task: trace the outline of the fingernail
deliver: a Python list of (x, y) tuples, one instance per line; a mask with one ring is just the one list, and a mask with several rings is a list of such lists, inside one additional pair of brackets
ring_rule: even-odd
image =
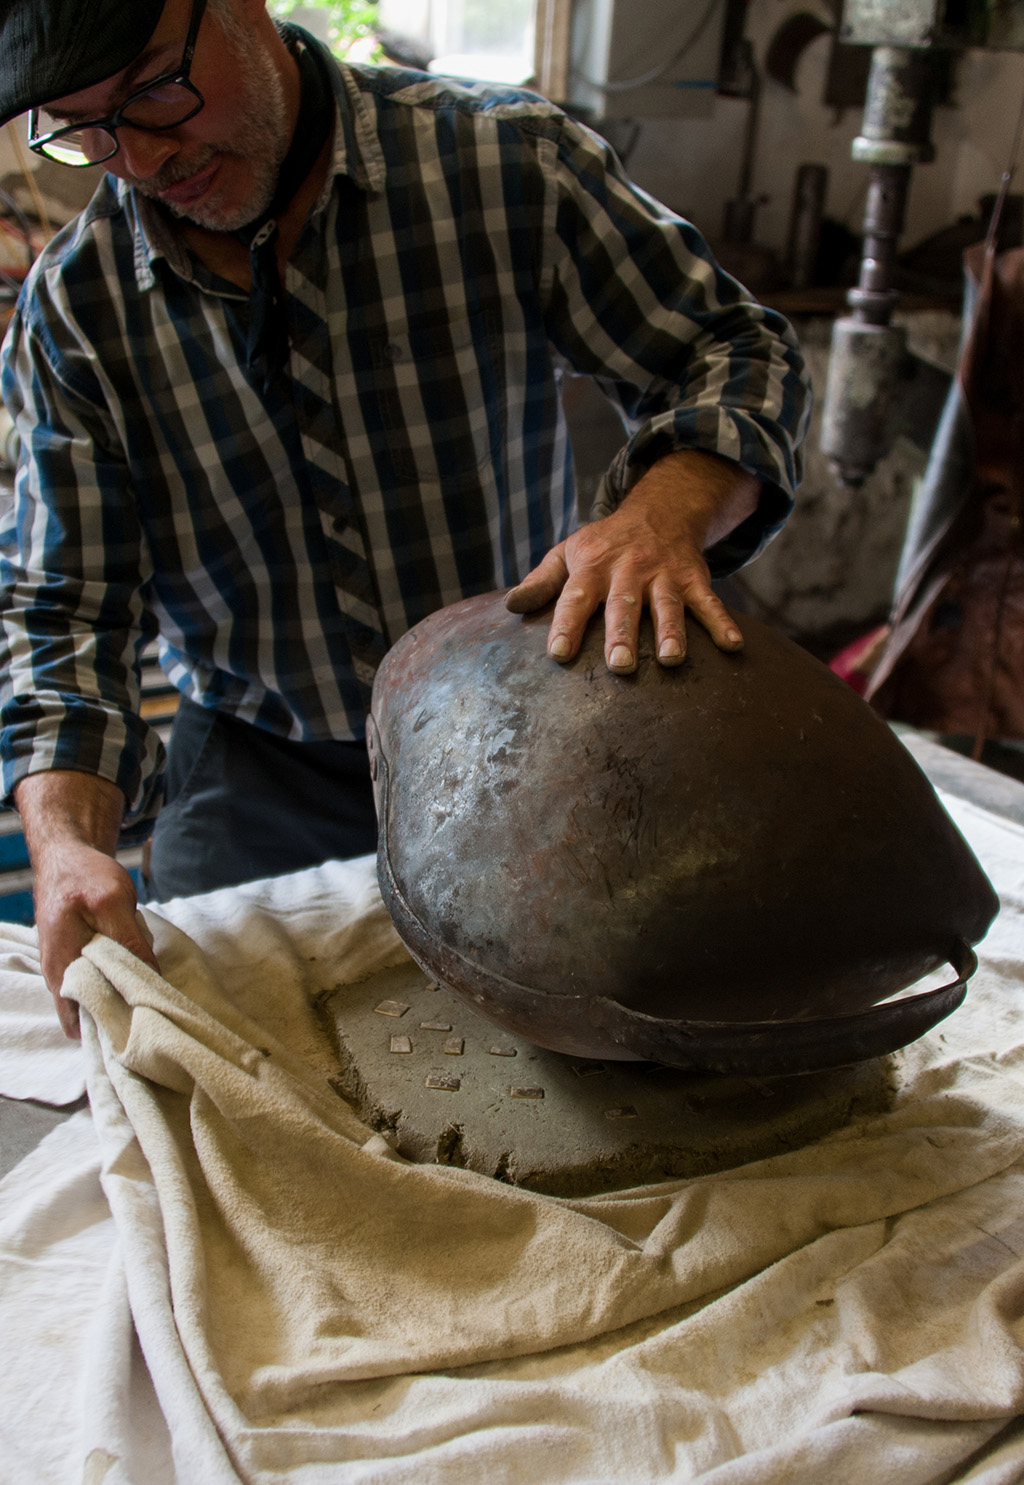
[(678, 660), (682, 655), (682, 650), (679, 641), (675, 639), (667, 639), (661, 646), (658, 653), (658, 657), (660, 661)]
[(609, 664), (612, 669), (630, 669), (633, 665), (633, 655), (631, 650), (624, 645), (616, 645), (612, 651), (609, 660)]
[(555, 659), (560, 660), (568, 658), (570, 653), (570, 642), (566, 636), (561, 634), (554, 637), (551, 641), (549, 647), (549, 654)]
[(738, 630), (734, 629), (728, 629), (725, 636), (728, 642), (732, 644), (736, 644), (741, 642), (742, 636)]

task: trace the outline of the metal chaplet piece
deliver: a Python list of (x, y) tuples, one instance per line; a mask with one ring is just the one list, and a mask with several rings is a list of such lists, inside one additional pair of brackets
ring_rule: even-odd
[[(375, 679), (369, 741), (380, 825), (378, 872), (384, 903), (417, 962), (491, 1021), (546, 1048), (576, 1056), (655, 1061), (692, 1070), (765, 1075), (817, 1070), (879, 1056), (917, 1039), (960, 1004), (976, 962), (969, 946), (982, 938), (999, 906), (988, 880), (918, 766), (872, 709), (822, 664), (777, 633), (745, 616), (745, 650), (725, 655), (692, 623), (686, 664), (667, 670), (654, 661), (652, 631), (645, 619), (636, 675), (612, 676), (604, 665), (601, 625), (592, 625), (579, 657), (563, 667), (546, 656), (547, 616), (513, 617), (495, 593), (442, 609), (411, 630), (391, 649)], [(890, 999), (948, 960), (957, 978), (939, 989)]]

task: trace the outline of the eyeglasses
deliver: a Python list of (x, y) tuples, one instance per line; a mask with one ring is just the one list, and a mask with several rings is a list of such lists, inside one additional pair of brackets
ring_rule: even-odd
[(116, 130), (124, 125), (144, 131), (158, 131), (173, 128), (191, 119), (204, 107), (205, 99), (189, 78), (198, 33), (207, 0), (193, 0), (191, 18), (180, 65), (175, 71), (160, 75), (130, 97), (109, 117), (76, 124), (62, 124), (44, 108), (35, 108), (30, 111), (28, 145), (34, 152), (65, 165), (76, 167), (98, 164), (112, 157), (120, 149)]

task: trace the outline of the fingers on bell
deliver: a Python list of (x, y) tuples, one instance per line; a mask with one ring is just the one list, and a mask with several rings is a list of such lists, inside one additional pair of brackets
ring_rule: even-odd
[(675, 588), (666, 583), (654, 588), (651, 595), (652, 613), (655, 629), (655, 640), (657, 659), (664, 665), (680, 665), (685, 657), (686, 647), (685, 620), (685, 606), (682, 598)]
[(695, 603), (691, 606), (714, 641), (721, 648), (739, 648), (743, 641), (741, 632), (736, 622), (724, 605), (715, 595), (709, 594), (705, 600), (699, 604)]

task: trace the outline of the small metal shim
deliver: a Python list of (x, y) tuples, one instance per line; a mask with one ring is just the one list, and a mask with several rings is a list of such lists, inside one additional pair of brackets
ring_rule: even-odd
[(450, 1023), (445, 1023), (434, 1021), (425, 1021), (420, 1023), (420, 1028), (433, 1031), (451, 1031), (452, 1027)]
[(509, 1096), (513, 1098), (528, 1099), (544, 1099), (544, 1088), (531, 1088), (510, 1086), (509, 1090)]
[(493, 1045), (488, 1050), (490, 1055), (504, 1057), (512, 1057), (517, 1056), (517, 1049)]
[(412, 1048), (411, 1039), (405, 1035), (392, 1035), (390, 1039), (390, 1051), (393, 1053), (412, 1053)]
[(638, 1110), (633, 1106), (624, 1106), (605, 1110), (605, 1117), (611, 1120), (637, 1118), (638, 1116)]
[(410, 1009), (409, 1005), (393, 1000), (384, 1000), (375, 1007), (375, 1013), (396, 1018), (403, 1016)]
[(450, 1037), (445, 1042), (443, 1046), (443, 1054), (461, 1056), (464, 1051), (464, 1039), (460, 1037)]
[(446, 1091), (458, 1091), (460, 1087), (460, 1078), (437, 1074), (429, 1074), (425, 1079), (425, 1088)]
[(597, 1075), (607, 1072), (607, 1066), (604, 1062), (598, 1061), (592, 1061), (573, 1064), (573, 1071), (577, 1076), (582, 1078)]

